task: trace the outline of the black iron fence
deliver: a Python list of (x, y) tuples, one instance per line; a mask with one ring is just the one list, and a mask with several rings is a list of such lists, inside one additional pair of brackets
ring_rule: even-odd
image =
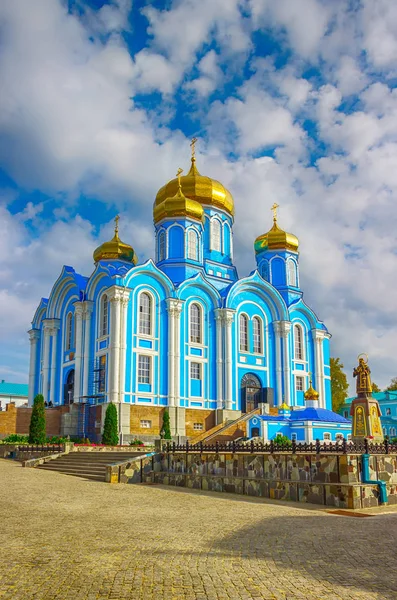
[(294, 454), (305, 454), (309, 453), (324, 454), (332, 453), (347, 454), (384, 454), (397, 453), (397, 444), (391, 444), (387, 439), (381, 443), (372, 443), (367, 438), (362, 442), (349, 442), (345, 439), (335, 442), (320, 442), (319, 438), (315, 442), (303, 443), (298, 443), (293, 440), (288, 444), (283, 444), (275, 443), (272, 440), (267, 443), (256, 443), (253, 441), (242, 443), (231, 442), (207, 444), (200, 442), (196, 444), (184, 444), (168, 443), (164, 449), (168, 453), (184, 452), (187, 453), (201, 453), (205, 452), (218, 453), (222, 452), (233, 453), (263, 453), (276, 454), (280, 452)]
[(18, 451), (22, 453), (43, 453), (50, 454), (59, 453), (64, 451), (64, 446), (61, 444), (48, 444), (46, 445), (22, 445), (18, 446)]

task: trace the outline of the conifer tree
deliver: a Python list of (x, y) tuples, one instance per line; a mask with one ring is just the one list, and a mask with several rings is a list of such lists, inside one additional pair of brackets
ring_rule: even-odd
[(32, 444), (44, 444), (46, 441), (46, 422), (44, 402), (44, 398), (42, 394), (37, 394), (34, 400), (29, 430), (29, 437), (28, 441)]
[(113, 446), (114, 445), (118, 445), (119, 440), (118, 433), (118, 428), (117, 409), (114, 403), (110, 403), (107, 408), (105, 418), (104, 427), (104, 431), (102, 437), (102, 444)]
[(163, 419), (163, 423), (162, 428), (164, 431), (164, 439), (168, 439), (168, 440), (172, 439), (170, 425), (170, 420), (169, 413), (167, 409), (164, 410)]

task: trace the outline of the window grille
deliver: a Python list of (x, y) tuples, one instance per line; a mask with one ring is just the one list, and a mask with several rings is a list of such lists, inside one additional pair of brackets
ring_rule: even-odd
[(138, 383), (145, 384), (150, 384), (151, 378), (151, 356), (140, 355), (138, 362)]
[(151, 297), (146, 293), (141, 293), (139, 303), (139, 333), (145, 335), (151, 335)]
[(159, 233), (158, 240), (158, 251), (159, 261), (163, 261), (165, 258), (165, 233), (166, 232), (162, 231)]
[(201, 343), (202, 339), (201, 338), (201, 310), (199, 306), (195, 303), (190, 306), (190, 343)]
[(188, 230), (188, 258), (192, 260), (198, 260), (198, 240), (196, 232), (192, 230)]
[(253, 349), (254, 353), (261, 353), (262, 351), (262, 333), (261, 322), (259, 318), (254, 316), (253, 321)]
[(216, 251), (221, 252), (221, 226), (220, 222), (216, 219), (214, 219), (211, 223), (211, 249)]
[(297, 376), (296, 379), (296, 390), (299, 391), (303, 391), (304, 389), (304, 378), (300, 376)]
[(201, 364), (196, 362), (191, 362), (190, 367), (190, 373), (191, 379), (200, 380), (201, 378)]
[(295, 324), (294, 329), (294, 337), (295, 355), (295, 359), (298, 360), (303, 360), (303, 336), (301, 327)]
[(151, 428), (152, 424), (153, 423), (149, 420), (141, 420), (140, 423), (140, 427), (143, 428)]
[(104, 294), (102, 298), (102, 302), (101, 321), (101, 336), (104, 336), (108, 334), (108, 311), (109, 313), (108, 306), (108, 299), (106, 294)]

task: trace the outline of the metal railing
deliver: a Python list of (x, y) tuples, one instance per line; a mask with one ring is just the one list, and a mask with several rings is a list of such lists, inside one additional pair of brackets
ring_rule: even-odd
[(47, 444), (43, 445), (22, 445), (18, 446), (18, 451), (24, 453), (44, 453), (48, 454), (55, 453), (59, 453), (64, 451), (64, 446), (61, 444)]

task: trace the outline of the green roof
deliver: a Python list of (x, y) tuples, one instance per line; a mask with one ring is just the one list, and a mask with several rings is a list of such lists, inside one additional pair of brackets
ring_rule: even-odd
[(28, 384), (13, 383), (9, 383), (4, 380), (0, 380), (0, 396), (23, 396), (28, 397)]

